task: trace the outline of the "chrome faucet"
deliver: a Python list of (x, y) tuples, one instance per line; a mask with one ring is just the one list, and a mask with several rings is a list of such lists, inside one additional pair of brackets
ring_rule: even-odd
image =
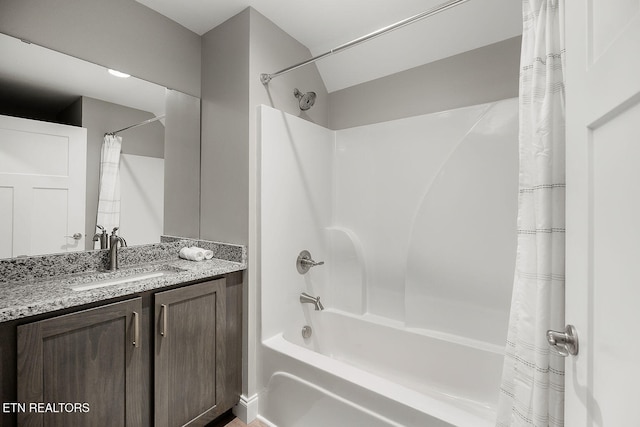
[(94, 234), (92, 241), (95, 242), (99, 241), (100, 243), (100, 249), (107, 249), (108, 247), (108, 234), (104, 227), (100, 225), (95, 226), (102, 231), (99, 233)]
[(299, 299), (301, 303), (307, 303), (314, 304), (316, 312), (317, 311), (324, 310), (324, 307), (320, 301), (320, 297), (314, 297), (304, 292), (301, 294)]
[(118, 267), (118, 263), (117, 256), (118, 252), (117, 247), (118, 249), (118, 242), (123, 247), (127, 246), (126, 240), (122, 237), (115, 235), (119, 227), (115, 227), (112, 232), (111, 236), (109, 238), (109, 271), (115, 271)]

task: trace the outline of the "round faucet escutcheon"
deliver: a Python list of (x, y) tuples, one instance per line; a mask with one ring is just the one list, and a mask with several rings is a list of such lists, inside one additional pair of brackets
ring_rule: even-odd
[(319, 266), (324, 264), (324, 261), (317, 262), (313, 260), (309, 251), (303, 249), (298, 256), (296, 262), (296, 267), (297, 271), (301, 274), (305, 274), (309, 271), (311, 267)]

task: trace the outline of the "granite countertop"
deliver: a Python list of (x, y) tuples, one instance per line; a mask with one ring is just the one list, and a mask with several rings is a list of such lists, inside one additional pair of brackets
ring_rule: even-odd
[[(10, 280), (0, 284), (2, 296), (0, 303), (0, 322), (8, 321), (128, 295), (132, 295), (177, 284), (200, 280), (246, 269), (246, 254), (236, 261), (216, 258), (197, 262), (180, 259), (175, 252), (175, 257), (161, 259), (150, 262), (142, 262), (122, 267), (114, 272), (94, 270), (70, 274), (65, 274), (42, 278), (36, 277), (28, 277), (21, 280)], [(144, 275), (158, 273), (156, 277), (148, 278), (84, 290), (73, 290), (74, 287), (97, 284), (100, 280), (117, 280), (134, 274)]]

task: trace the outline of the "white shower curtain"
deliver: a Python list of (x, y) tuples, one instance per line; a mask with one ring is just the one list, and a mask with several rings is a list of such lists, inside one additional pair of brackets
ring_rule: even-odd
[(564, 422), (564, 359), (550, 351), (546, 338), (547, 329), (564, 330), (565, 154), (564, 44), (563, 24), (564, 0), (523, 0), (523, 32), (520, 75), (519, 113), (520, 121), (519, 144), (520, 159), (517, 257), (510, 318), (496, 426), (562, 426)]
[(119, 170), (121, 146), (122, 137), (111, 135), (105, 135), (102, 147), (100, 167), (99, 197), (97, 215), (97, 225), (101, 225), (110, 233), (114, 227), (119, 227), (120, 219), (120, 183)]

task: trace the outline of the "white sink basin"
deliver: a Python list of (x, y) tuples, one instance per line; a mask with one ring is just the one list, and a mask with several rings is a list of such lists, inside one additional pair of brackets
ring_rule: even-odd
[(83, 291), (128, 283), (166, 276), (175, 274), (181, 270), (174, 269), (163, 269), (161, 270), (151, 271), (120, 275), (116, 277), (111, 277), (102, 279), (98, 278), (89, 282), (84, 281), (84, 282), (70, 285), (70, 288), (74, 291)]

